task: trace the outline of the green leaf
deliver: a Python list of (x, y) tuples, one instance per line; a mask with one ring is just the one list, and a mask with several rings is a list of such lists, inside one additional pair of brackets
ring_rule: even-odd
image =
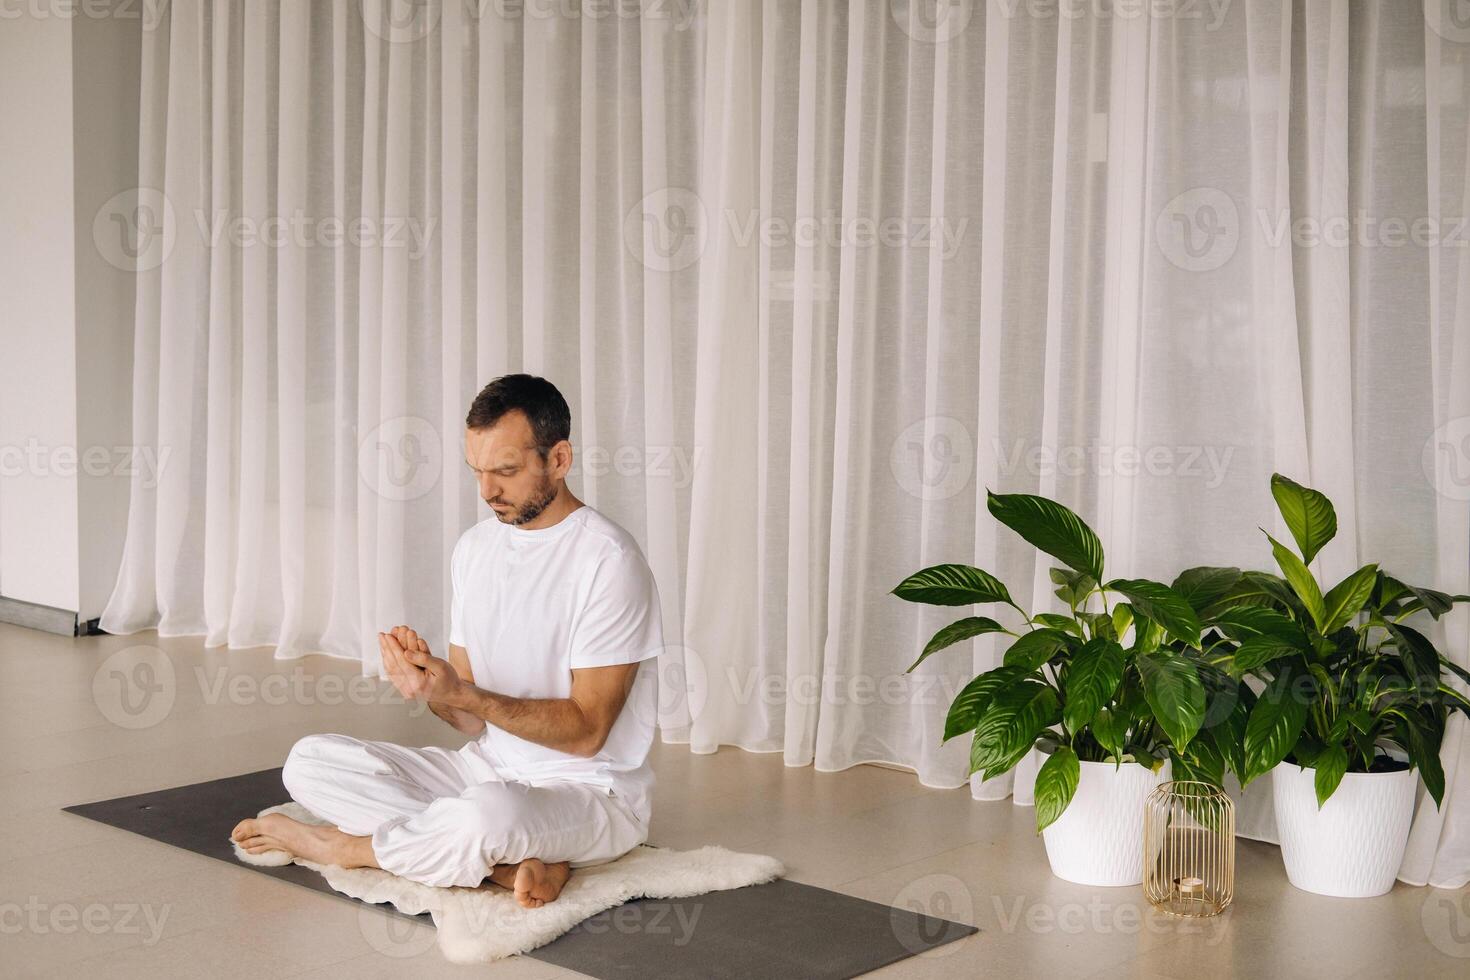
[(1080, 763), (1074, 751), (1069, 746), (1059, 746), (1037, 772), (1034, 788), (1034, 795), (1038, 834), (1053, 822), (1065, 811), (1076, 791), (1080, 778)]
[(1125, 743), (1130, 717), (1127, 711), (1102, 708), (1095, 714), (1088, 727), (1094, 738), (1100, 745), (1115, 757), (1121, 757), (1124, 753)]
[(1347, 769), (1348, 757), (1346, 750), (1341, 744), (1333, 744), (1325, 749), (1315, 760), (1315, 767), (1314, 783), (1319, 809), (1335, 791)]
[(1188, 746), (1204, 721), (1205, 693), (1196, 668), (1191, 662), (1166, 649), (1137, 658), (1144, 694), (1157, 722), (1175, 746), (1182, 749)]
[(1082, 606), (1097, 584), (1096, 579), (1084, 572), (1077, 572), (1052, 567), (1050, 574), (1051, 581), (1058, 586), (1054, 593), (1063, 601), (1073, 608)]
[(1195, 739), (1188, 748), (1183, 750), (1172, 748), (1170, 754), (1175, 766), (1174, 779), (1189, 780), (1205, 782), (1218, 787), (1223, 786), (1225, 766), (1225, 761), (1217, 749), (1209, 739)]
[(1064, 691), (1063, 722), (1071, 732), (1076, 733), (1106, 704), (1110, 702), (1123, 677), (1125, 661), (1124, 650), (1115, 642), (1102, 638), (1095, 638), (1087, 643), (1075, 654), (1067, 671)]
[[(999, 692), (979, 720), (972, 745), (970, 765), (971, 773), (982, 769), (993, 770), (1000, 764), (1019, 760), (1031, 746), (1041, 731), (1054, 720), (1058, 707), (1055, 691), (1047, 685), (1027, 680), (1007, 687)], [(986, 775), (998, 775), (1002, 769)]]
[(977, 603), (998, 602), (1014, 605), (1006, 587), (996, 578), (983, 570), (963, 564), (941, 564), (924, 569), (911, 575), (892, 590), (892, 594), (908, 601), (928, 604), (954, 606)]
[(1033, 622), (1038, 623), (1073, 634), (1080, 639), (1085, 639), (1080, 623), (1071, 617), (1052, 613), (1040, 613), (1033, 617)]
[(1022, 679), (1028, 672), (1017, 668), (1002, 666), (977, 676), (962, 689), (951, 704), (946, 720), (943, 738), (945, 742), (961, 733), (972, 731), (990, 704), (997, 692)]
[(1398, 612), (1403, 613), (1425, 610), (1436, 620), (1451, 610), (1456, 598), (1445, 593), (1430, 589), (1409, 585), (1389, 576), (1385, 576), (1385, 592), (1390, 596), (1407, 592), (1414, 596), (1415, 600), (1404, 605)]
[(1424, 700), (1439, 688), (1440, 680), (1440, 667), (1441, 657), (1431, 641), (1416, 629), (1400, 624), (1389, 624), (1388, 630), (1395, 640), (1395, 646), (1400, 652), (1405, 672), (1408, 676), (1418, 700)]
[(1156, 582), (1141, 579), (1129, 580), (1118, 579), (1107, 583), (1106, 588), (1124, 595), (1130, 601), (1135, 613), (1157, 623), (1178, 640), (1190, 646), (1198, 646), (1201, 627), (1198, 617), (1188, 602), (1168, 587)]
[(1431, 733), (1423, 716), (1415, 714), (1404, 720), (1399, 726), (1406, 737), (1406, 748), (1410, 759), (1419, 770), (1427, 792), (1435, 801), (1437, 807), (1441, 805), (1445, 787), (1445, 776), (1439, 756), (1440, 745), (1443, 734), (1442, 730)]
[(1286, 524), (1298, 544), (1303, 562), (1309, 564), (1323, 546), (1336, 535), (1337, 522), (1334, 507), (1324, 494), (1299, 484), (1280, 474), (1272, 474), (1271, 491)]
[(926, 645), (918, 659), (905, 672), (911, 672), (931, 654), (968, 638), (993, 632), (1005, 632), (1005, 628), (995, 620), (987, 617), (968, 617), (947, 625), (936, 633)]
[(1244, 784), (1269, 771), (1282, 761), (1298, 741), (1309, 709), (1309, 699), (1303, 696), (1311, 683), (1296, 669), (1286, 669), (1276, 676), (1261, 694), (1250, 714), (1245, 733), (1245, 763)]
[(1317, 582), (1305, 565), (1300, 559), (1268, 534), (1268, 539), (1271, 543), (1274, 556), (1292, 590), (1304, 607), (1319, 631), (1323, 631), (1326, 620), (1326, 612), (1324, 600)]
[(1132, 607), (1126, 603), (1119, 603), (1114, 608), (1111, 616), (1113, 625), (1114, 635), (1120, 642), (1129, 628), (1133, 624), (1134, 618)]
[(1257, 635), (1246, 640), (1239, 645), (1229, 666), (1232, 677), (1242, 677), (1279, 658), (1297, 655), (1301, 653), (1300, 645), (1273, 636)]
[(1028, 672), (1037, 670), (1059, 651), (1068, 645), (1068, 634), (1052, 627), (1043, 627), (1022, 634), (1005, 653), (1003, 661), (1004, 665), (1021, 667)]
[(1324, 633), (1330, 633), (1344, 626), (1358, 613), (1362, 610), (1370, 595), (1377, 577), (1377, 564), (1369, 564), (1348, 576), (1331, 589), (1324, 598), (1325, 622), (1320, 629)]
[(1086, 573), (1099, 582), (1102, 578), (1103, 554), (1101, 543), (1093, 531), (1071, 510), (1047, 498), (1022, 494), (999, 495), (988, 492), (988, 510), (997, 519), (1038, 549), (1058, 559), (1076, 571)]
[(1274, 610), (1259, 606), (1240, 606), (1227, 609), (1216, 614), (1211, 624), (1217, 626), (1227, 635), (1237, 640), (1244, 640), (1258, 636), (1271, 636), (1282, 640), (1305, 644), (1306, 638), (1300, 627), (1288, 617)]
[(1242, 574), (1240, 568), (1200, 566), (1184, 570), (1178, 575), (1171, 586), (1172, 590), (1187, 602), (1197, 613), (1201, 613), (1229, 592), (1241, 580)]
[(1243, 780), (1245, 771), (1244, 740), (1251, 708), (1249, 700), (1252, 692), (1244, 685), (1237, 685), (1229, 714), (1218, 724), (1211, 726), (1207, 731), (1220, 754), (1238, 778)]

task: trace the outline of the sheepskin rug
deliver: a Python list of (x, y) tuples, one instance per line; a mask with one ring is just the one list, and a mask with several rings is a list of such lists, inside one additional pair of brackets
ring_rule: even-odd
[[(443, 957), (454, 963), (482, 963), (533, 950), (557, 938), (588, 917), (637, 897), (674, 899), (769, 882), (784, 875), (784, 866), (773, 857), (733, 852), (714, 845), (682, 852), (641, 845), (614, 862), (576, 870), (557, 900), (534, 910), (520, 907), (511, 892), (487, 882), (475, 888), (426, 886), (378, 869), (348, 869), (294, 858), (284, 850), (249, 854), (231, 840), (238, 860), (256, 866), (281, 866), (295, 862), (320, 873), (334, 890), (370, 903), (388, 902), (409, 915), (431, 912)], [(277, 812), (307, 824), (328, 825), (325, 821), (293, 801), (262, 810), (258, 817)]]

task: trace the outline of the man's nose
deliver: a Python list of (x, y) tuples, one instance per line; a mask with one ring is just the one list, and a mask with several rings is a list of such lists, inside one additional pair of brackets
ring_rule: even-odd
[(487, 501), (495, 499), (499, 491), (498, 483), (486, 474), (481, 474), (479, 480), (479, 488), (482, 499)]

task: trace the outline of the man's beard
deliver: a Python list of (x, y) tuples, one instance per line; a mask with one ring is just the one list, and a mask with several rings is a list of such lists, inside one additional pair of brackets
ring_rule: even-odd
[(536, 494), (512, 513), (503, 517), (497, 514), (503, 523), (519, 526), (528, 523), (536, 518), (553, 502), (557, 495), (557, 490), (552, 481), (547, 480)]

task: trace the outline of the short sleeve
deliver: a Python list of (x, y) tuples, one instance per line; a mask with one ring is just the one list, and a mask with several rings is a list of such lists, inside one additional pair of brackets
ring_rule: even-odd
[(595, 567), (587, 597), (578, 615), (571, 638), (570, 667), (576, 669), (636, 663), (658, 655), (662, 646), (661, 609), (653, 576), (641, 554), (630, 548), (604, 559)]
[(466, 648), (463, 620), (463, 603), (464, 599), (463, 578), (463, 568), (468, 532), (459, 538), (452, 553), (450, 565), (451, 593), (449, 644)]

